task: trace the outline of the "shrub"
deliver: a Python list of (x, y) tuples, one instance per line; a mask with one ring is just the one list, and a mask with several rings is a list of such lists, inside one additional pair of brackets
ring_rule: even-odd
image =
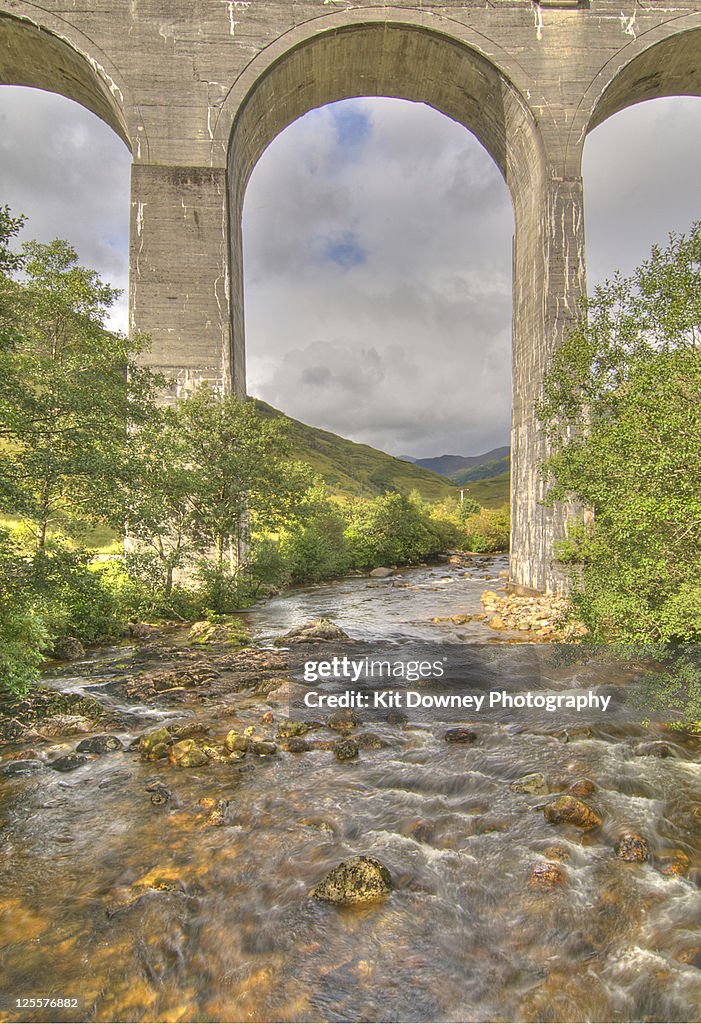
[(488, 553), (506, 551), (509, 546), (510, 516), (508, 506), (500, 509), (491, 510), (483, 509), (476, 515), (469, 516), (464, 524), (467, 538), (467, 549), (479, 553)]
[(340, 576), (350, 568), (351, 560), (348, 540), (346, 536), (346, 522), (340, 511), (331, 501), (324, 506), (317, 508), (312, 515), (284, 538), (282, 548), (289, 570), (291, 578), (294, 582), (314, 582)]
[(22, 693), (38, 676), (38, 671), (51, 637), (40, 601), (36, 600), (29, 589), (31, 562), (23, 555), (7, 531), (0, 531), (0, 681), (5, 688), (16, 693)]
[(415, 499), (396, 494), (386, 494), (369, 501), (355, 501), (349, 505), (346, 535), (349, 544), (351, 565), (356, 568), (366, 569), (385, 564), (409, 564), (439, 554), (444, 547), (440, 533), (423, 506)]

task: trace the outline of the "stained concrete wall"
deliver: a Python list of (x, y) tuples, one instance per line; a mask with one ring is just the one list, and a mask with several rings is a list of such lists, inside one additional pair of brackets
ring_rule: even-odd
[(21, 0), (0, 0), (0, 83), (27, 85), (63, 93), (97, 113), (122, 137), (133, 153), (130, 301), (131, 326), (152, 334), (151, 364), (164, 369), (181, 389), (202, 378), (245, 391), (245, 352), (240, 217), (246, 182), (259, 156), (280, 130), (311, 107), (350, 96), (389, 95), (428, 103), (472, 130), (495, 160), (511, 192), (515, 212), (513, 361), (512, 580), (535, 589), (556, 588), (560, 581), (552, 557), (553, 541), (563, 529), (564, 509), (544, 510), (538, 467), (546, 446), (534, 412), (548, 355), (568, 330), (585, 284), (581, 159), (586, 132), (615, 112), (635, 102), (662, 95), (701, 94), (701, 0), (641, 4), (633, 0), (473, 0), (469, 2), (378, 0), (103, 0), (43, 0), (42, 9)]

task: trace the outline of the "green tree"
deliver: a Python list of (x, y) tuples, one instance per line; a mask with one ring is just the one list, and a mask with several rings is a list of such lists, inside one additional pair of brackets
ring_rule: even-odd
[(59, 239), (46, 246), (32, 241), (23, 246), (23, 280), (19, 286), (4, 279), (4, 293), (12, 298), (13, 331), (7, 332), (0, 353), (0, 509), (20, 515), (32, 528), (37, 551), (46, 548), (48, 529), (66, 515), (89, 522), (114, 518), (115, 483), (124, 472), (127, 422), (140, 422), (148, 413), (157, 381), (136, 359), (143, 347), (142, 339), (130, 340), (106, 329), (106, 316), (119, 293), (101, 281), (96, 273), (79, 265), (75, 249)]
[(131, 434), (129, 443), (134, 467), (125, 513), (129, 535), (139, 542), (131, 563), (138, 562), (148, 551), (158, 571), (157, 584), (169, 598), (178, 573), (192, 576), (196, 560), (200, 561), (199, 575), (212, 597), (210, 606), (219, 612), (237, 601), (239, 577), (247, 572), (252, 560), (251, 537), (282, 527), (302, 511), (305, 494), (312, 482), (311, 470), (292, 460), (283, 420), (260, 417), (253, 402), (218, 393), (204, 385), (192, 394), (181, 398), (170, 408), (162, 408), (155, 420)]
[(14, 692), (23, 692), (36, 677), (50, 639), (50, 633), (44, 608), (32, 589), (32, 564), (23, 554), (7, 530), (0, 530), (0, 684)]
[(253, 401), (241, 400), (232, 395), (220, 395), (205, 386), (178, 402), (177, 415), (188, 454), (189, 464), (196, 478), (196, 487), (192, 497), (194, 519), (202, 534), (216, 550), (218, 565), (228, 561), (231, 571), (246, 563), (250, 533), (274, 529), (289, 521), (302, 506), (303, 498), (313, 479), (309, 468), (291, 459), (291, 447), (283, 421), (260, 416)]
[(432, 522), (424, 505), (415, 498), (389, 493), (370, 500), (355, 500), (349, 504), (346, 536), (350, 546), (351, 558), (354, 567), (362, 569), (388, 564), (409, 564), (439, 553), (444, 548), (440, 532)]
[(539, 413), (546, 426), (553, 451), (546, 468), (552, 479), (550, 500), (573, 497), (590, 511), (574, 519), (561, 556), (573, 563), (575, 608), (595, 639), (650, 642), (697, 641), (701, 638), (701, 299), (701, 224), (694, 224), (687, 236), (671, 235), (667, 247), (657, 247), (629, 279), (617, 276), (596, 290), (575, 330), (555, 355), (545, 382), (544, 399)]
[(0, 206), (0, 274), (5, 275), (13, 271), (20, 270), (23, 262), (22, 254), (12, 250), (10, 246), (11, 239), (17, 235), (26, 221), (24, 216), (12, 216), (9, 206)]
[(314, 582), (343, 575), (348, 570), (350, 563), (349, 543), (345, 533), (347, 524), (342, 507), (330, 498), (326, 489), (322, 484), (309, 489), (299, 515), (299, 522), (291, 529), (287, 530), (281, 544), (281, 552), (286, 561), (293, 582)]

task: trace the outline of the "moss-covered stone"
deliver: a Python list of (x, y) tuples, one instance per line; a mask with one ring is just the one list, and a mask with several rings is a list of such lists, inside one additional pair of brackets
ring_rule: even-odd
[(352, 760), (359, 756), (359, 745), (354, 739), (346, 738), (335, 742), (333, 748), (336, 759), (342, 762)]
[(185, 739), (171, 745), (168, 752), (169, 761), (177, 767), (184, 768), (199, 767), (209, 763), (209, 757), (197, 744), (194, 739)]
[(549, 889), (554, 888), (564, 883), (566, 879), (566, 874), (565, 870), (559, 863), (552, 861), (545, 861), (535, 865), (531, 875), (530, 882), (531, 887)]
[(144, 760), (158, 760), (168, 755), (168, 750), (172, 742), (172, 738), (165, 726), (141, 736), (139, 740), (139, 749)]
[(541, 773), (532, 773), (525, 775), (511, 783), (509, 788), (512, 792), (530, 795), (540, 795), (547, 794), (549, 790), (544, 777)]
[(330, 871), (308, 894), (315, 899), (341, 906), (345, 906), (371, 903), (386, 899), (390, 894), (393, 887), (390, 872), (381, 862), (371, 857), (362, 856), (341, 863)]
[(228, 644), (240, 647), (246, 647), (250, 645), (250, 635), (241, 622), (235, 619), (228, 619), (220, 622), (211, 622), (207, 620), (196, 622), (189, 631), (188, 640), (194, 645), (219, 644)]
[(640, 863), (646, 861), (649, 856), (649, 851), (647, 842), (644, 837), (636, 833), (626, 833), (615, 845), (615, 850), (617, 858), (624, 861), (634, 863)]
[(543, 809), (545, 820), (551, 824), (571, 824), (585, 831), (599, 827), (602, 823), (602, 819), (598, 813), (582, 801), (572, 796), (563, 796), (545, 805)]
[(341, 628), (326, 618), (320, 618), (304, 625), (293, 629), (283, 636), (275, 640), (275, 646), (282, 646), (328, 642), (347, 642), (351, 639)]
[(287, 719), (279, 721), (277, 733), (279, 739), (301, 736), (307, 733), (311, 727), (309, 723)]

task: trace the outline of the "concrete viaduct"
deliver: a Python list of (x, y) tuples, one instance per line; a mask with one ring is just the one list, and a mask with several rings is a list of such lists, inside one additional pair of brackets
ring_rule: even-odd
[(310, 109), (348, 97), (380, 95), (427, 103), (469, 129), (492, 156), (509, 187), (515, 215), (513, 273), (512, 582), (541, 591), (558, 586), (551, 549), (562, 528), (565, 511), (544, 509), (538, 467), (545, 449), (534, 411), (548, 355), (567, 330), (585, 286), (581, 156), (587, 132), (617, 111), (646, 99), (670, 95), (701, 95), (701, 0), (328, 0), (41, 0), (0, 0), (0, 83), (36, 87), (65, 95), (93, 111), (118, 133), (133, 155), (130, 260), (130, 318), (132, 327), (152, 334), (150, 362), (172, 376), (180, 389), (204, 379), (245, 393), (245, 372), (241, 216), (246, 185), (258, 158), (279, 132)]

